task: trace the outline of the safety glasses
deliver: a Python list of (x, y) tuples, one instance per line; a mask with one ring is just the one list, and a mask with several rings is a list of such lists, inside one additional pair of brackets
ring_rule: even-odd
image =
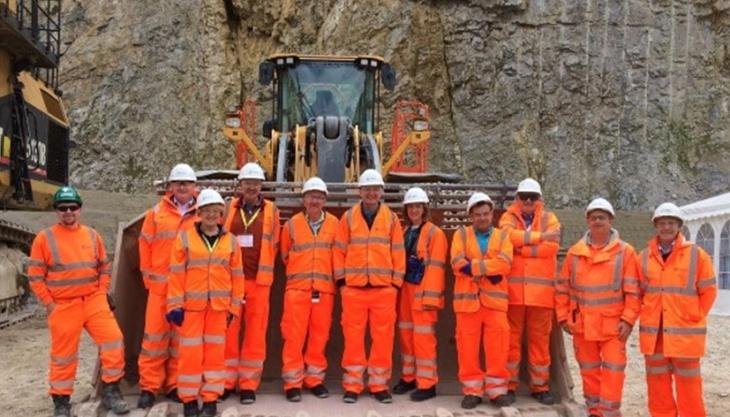
[(518, 193), (518, 198), (523, 201), (538, 201), (540, 198), (540, 194), (534, 193)]
[(76, 205), (60, 205), (56, 207), (56, 211), (63, 212), (74, 212), (78, 211), (81, 207), (82, 206)]

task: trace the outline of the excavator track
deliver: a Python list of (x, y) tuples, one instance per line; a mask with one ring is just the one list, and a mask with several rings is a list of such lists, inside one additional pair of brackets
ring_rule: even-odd
[[(0, 275), (0, 280), (5, 281), (16, 280), (15, 293), (3, 294), (0, 299), (0, 328), (7, 327), (29, 318), (33, 316), (37, 309), (37, 304), (31, 302), (29, 282), (25, 272), (26, 268), (26, 262), (24, 261), (22, 266), (16, 275), (4, 274)], [(33, 231), (26, 227), (0, 218), (0, 243), (7, 245), (7, 250), (21, 252), (24, 260), (28, 256), (35, 234)], [(12, 283), (6, 283), (5, 287), (12, 287)], [(3, 272), (12, 268), (3, 268)]]

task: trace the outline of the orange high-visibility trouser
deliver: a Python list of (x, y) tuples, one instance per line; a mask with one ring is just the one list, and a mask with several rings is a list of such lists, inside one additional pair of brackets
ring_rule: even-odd
[(50, 385), (49, 394), (54, 395), (72, 395), (78, 361), (79, 342), (82, 329), (86, 330), (98, 346), (102, 369), (101, 380), (108, 383), (120, 380), (124, 373), (124, 355), (123, 336), (113, 314), (110, 310), (105, 293), (99, 292), (88, 296), (59, 300), (55, 300), (56, 306), (48, 318), (48, 322), (51, 339), (51, 352), (49, 378)]
[[(226, 332), (226, 339), (225, 360), (226, 370), (225, 389), (234, 389), (238, 378), (240, 390), (256, 390), (260, 383), (266, 352), (266, 333), (268, 324), (270, 301), (269, 303), (270, 286), (256, 284), (255, 280), (245, 280), (245, 302), (242, 306), (241, 314), (232, 321)], [(243, 343), (240, 345), (240, 334), (243, 327)], [(243, 326), (239, 317), (243, 317)]]
[(208, 306), (205, 311), (185, 311), (184, 321), (178, 331), (179, 337), (179, 364), (177, 385), (179, 398), (184, 402), (196, 401), (200, 394), (204, 402), (216, 401), (223, 392), (224, 388), (225, 369), (224, 360), (225, 338), (227, 311), (214, 311)]
[(286, 289), (284, 297), (284, 308), (280, 326), (284, 341), (282, 352), (282, 376), (285, 389), (306, 387), (310, 388), (323, 383), (327, 366), (327, 360), (325, 352), (331, 326), (334, 301), (334, 295), (329, 293), (320, 293), (319, 302), (312, 303), (312, 290)]
[[(703, 398), (702, 379), (700, 369), (700, 358), (668, 358), (663, 355), (663, 347), (662, 334), (660, 330), (654, 355), (645, 355), (648, 395), (648, 405), (652, 417), (705, 417), (706, 415)], [(676, 387), (676, 402), (674, 396), (672, 386), (672, 378)]]
[(626, 357), (625, 342), (621, 342), (617, 337), (604, 341), (586, 341), (582, 334), (577, 333), (572, 336), (576, 358), (579, 364), (583, 385), (584, 397), (589, 413), (605, 417), (621, 417), (620, 411), (624, 378), (624, 371), (626, 364)]
[(543, 392), (549, 390), (549, 370), (551, 361), (549, 344), (553, 321), (554, 309), (542, 307), (519, 305), (510, 305), (508, 312), (510, 331), (510, 348), (508, 362), (508, 367), (511, 376), (509, 385), (509, 389), (515, 391), (519, 385), (519, 376), (522, 348), (523, 334), (526, 330), (526, 338), (528, 358), (528, 367), (530, 378), (530, 392)]
[(401, 352), (402, 364), (401, 379), (407, 382), (416, 381), (418, 389), (429, 389), (438, 383), (437, 366), (437, 342), (435, 332), (435, 325), (438, 315), (437, 310), (427, 310), (423, 311), (413, 309), (413, 303), (415, 294), (419, 287), (413, 284), (405, 282), (399, 293), (398, 314), (399, 343)]
[[(480, 306), (478, 311), (471, 313), (456, 313), (456, 336), (458, 359), (458, 377), (463, 386), (462, 392), (466, 395), (482, 396), (484, 392), (491, 400), (508, 392), (509, 372), (506, 365), (509, 351), (509, 324), (506, 312), (491, 309)], [(483, 342), (486, 370), (482, 370), (479, 356), (481, 343)]]
[(176, 328), (168, 323), (165, 317), (166, 311), (166, 295), (159, 295), (149, 291), (146, 308), (144, 333), (138, 361), (140, 380), (140, 389), (157, 393), (162, 387), (167, 393), (175, 388), (177, 383), (178, 342)]
[[(368, 389), (372, 392), (387, 390), (392, 371), (392, 355), (394, 340), (396, 313), (397, 290), (393, 287), (370, 287), (366, 288), (345, 286), (341, 288), (342, 306), (341, 324), (344, 338), (344, 349), (341, 363), (344, 371), (343, 380), (343, 386), (346, 391), (361, 393), (364, 388), (364, 371), (368, 370)], [(365, 350), (365, 332), (368, 325), (372, 343), (368, 360)]]

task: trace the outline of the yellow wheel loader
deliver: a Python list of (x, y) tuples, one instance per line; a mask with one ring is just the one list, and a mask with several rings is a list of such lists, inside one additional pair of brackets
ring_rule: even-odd
[[(34, 210), (50, 210), (52, 196), (59, 186), (66, 184), (68, 179), (69, 123), (57, 85), (60, 38), (60, 0), (0, 0), (0, 204), (3, 209)], [(23, 276), (23, 263), (34, 237), (34, 232), (16, 224), (0, 220), (0, 327), (17, 321), (29, 292), (27, 278)]]
[[(264, 167), (268, 180), (264, 184), (264, 196), (276, 202), (284, 221), (301, 208), (300, 192), (303, 181), (314, 175), (324, 179), (329, 189), (326, 209), (338, 216), (359, 200), (356, 182), (360, 173), (369, 167), (379, 170), (386, 179), (384, 202), (401, 214), (403, 195), (410, 186), (419, 185), (429, 194), (431, 219), (445, 229), (450, 238), (456, 228), (467, 221), (466, 201), (473, 192), (482, 191), (490, 194), (501, 214), (506, 203), (514, 198), (515, 187), (504, 184), (461, 184), (457, 175), (427, 173), (422, 168), (398, 173), (415, 147), (427, 145), (429, 136), (427, 111), (417, 110), (412, 117), (392, 117), (398, 127), (391, 140), (398, 144), (388, 157), (380, 125), (380, 85), (392, 91), (397, 80), (394, 69), (379, 56), (328, 56), (277, 54), (266, 59), (259, 67), (259, 82), (273, 89), (272, 111), (262, 128), (266, 143), (259, 149), (255, 135), (255, 108), (250, 101), (230, 109), (225, 118), (224, 136), (236, 145), (236, 169), (251, 159)], [(139, 267), (137, 243), (143, 218), (141, 214), (128, 223), (120, 225), (116, 246), (113, 273), (114, 296), (117, 301), (116, 315), (125, 335), (126, 376), (133, 394), (138, 378), (137, 360), (143, 334), (146, 296)], [(281, 386), (281, 335), (279, 330), (284, 290), (284, 270), (279, 260), (272, 289), (267, 352), (261, 391), (282, 395), (278, 406), (255, 410), (258, 405), (250, 406), (251, 414), (282, 415), (371, 415), (367, 405), (343, 410), (332, 408), (327, 404), (342, 404), (338, 395), (324, 403), (302, 403), (295, 407), (284, 401)], [(454, 334), (455, 318), (451, 305), (454, 276), (447, 272), (447, 307), (440, 313), (438, 325), (439, 395), (436, 400), (398, 405), (389, 409), (379, 408), (376, 415), (458, 415), (460, 398)], [(515, 406), (501, 409), (485, 406), (478, 410), (480, 416), (583, 416), (585, 411), (573, 398), (571, 381), (561, 332), (556, 328), (551, 337), (551, 390), (558, 402), (552, 406), (541, 405), (527, 394), (524, 383)], [(342, 371), (339, 365), (343, 347), (338, 305), (335, 312), (328, 350), (329, 365), (326, 384), (331, 388), (339, 387)], [(198, 171), (198, 187), (216, 189), (228, 198), (237, 191), (236, 170)], [(231, 399), (220, 407), (242, 413), (248, 411)], [(397, 343), (394, 352), (393, 382), (397, 381), (400, 367)], [(157, 182), (157, 193), (164, 194), (165, 181)], [(178, 408), (169, 407), (157, 413), (178, 413)], [(527, 379), (526, 363), (522, 363), (521, 379)]]

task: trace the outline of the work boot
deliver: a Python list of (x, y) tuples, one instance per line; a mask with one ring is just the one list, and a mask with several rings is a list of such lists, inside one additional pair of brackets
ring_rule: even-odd
[(200, 417), (216, 417), (217, 413), (217, 404), (216, 400), (211, 402), (204, 402), (203, 405), (200, 415)]
[(482, 398), (478, 396), (474, 395), (465, 395), (461, 403), (461, 407), (465, 409), (473, 409), (477, 407), (482, 402)]
[(183, 416), (186, 417), (199, 417), (199, 412), (197, 399), (186, 403), (183, 403)]
[(311, 393), (318, 398), (327, 398), (329, 395), (329, 391), (322, 383), (310, 388)]
[(515, 402), (515, 399), (511, 398), (508, 394), (504, 394), (498, 396), (492, 400), (492, 402), (495, 406), (500, 407), (505, 407), (509, 406)]
[(172, 401), (178, 403), (183, 403), (183, 402), (179, 397), (177, 388), (173, 388), (173, 389), (168, 392), (167, 391), (166, 397)]
[(71, 411), (70, 396), (66, 395), (52, 395), (54, 406), (54, 412), (53, 417), (71, 417)]
[(301, 400), (301, 389), (299, 388), (290, 388), (285, 391), (285, 394), (287, 401), (292, 402), (300, 402)]
[(142, 390), (139, 397), (138, 401), (137, 408), (144, 409), (150, 408), (154, 405), (155, 401), (155, 395), (150, 391)]
[(427, 400), (436, 396), (435, 386), (425, 389), (418, 389), (412, 392), (410, 396), (411, 401), (418, 402)]
[(514, 402), (516, 401), (516, 394), (515, 390), (508, 390), (507, 395), (513, 403)]
[(357, 402), (359, 395), (360, 394), (350, 391), (346, 391), (343, 397), (343, 401), (344, 403), (353, 404)]
[(255, 391), (251, 390), (241, 390), (240, 395), (240, 403), (243, 404), (251, 404), (255, 403), (256, 399)]
[(110, 383), (103, 383), (102, 390), (102, 405), (106, 408), (117, 414), (125, 414), (130, 411), (127, 403), (124, 399), (120, 391), (118, 381)]
[(371, 394), (378, 402), (386, 404), (388, 403), (392, 403), (393, 400), (391, 395), (388, 391), (387, 389), (385, 390), (375, 392), (371, 392)]
[(400, 379), (397, 384), (393, 387), (393, 394), (400, 395), (404, 394), (412, 390), (416, 389), (416, 382), (415, 380), (408, 382), (407, 382), (402, 379)]
[(225, 390), (224, 388), (223, 394), (219, 396), (218, 401), (219, 402), (223, 402), (228, 399), (231, 395), (235, 393), (235, 389), (230, 389), (226, 388)]
[(549, 405), (553, 405), (554, 403), (554, 398), (550, 392), (548, 391), (543, 391), (541, 392), (536, 392), (531, 394), (532, 397), (542, 404)]

